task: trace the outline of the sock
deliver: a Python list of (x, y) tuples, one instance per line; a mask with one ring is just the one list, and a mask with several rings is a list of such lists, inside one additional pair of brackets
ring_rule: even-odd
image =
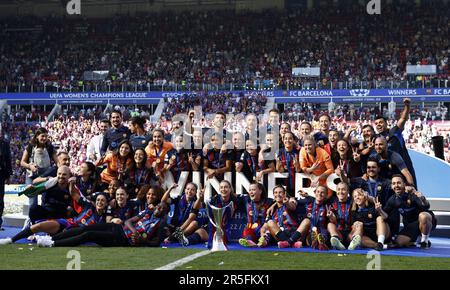
[(295, 231), (288, 240), (289, 244), (291, 245), (298, 241), (301, 237), (301, 233), (297, 231)]
[(422, 234), (421, 242), (428, 242), (429, 236), (429, 235)]
[(34, 234), (31, 230), (30, 227), (27, 227), (27, 228), (18, 233), (17, 235), (12, 238), (12, 241), (13, 243), (17, 241), (28, 237)]
[(188, 242), (189, 240), (189, 245), (197, 244), (201, 243), (202, 240), (200, 235), (197, 233), (193, 233), (193, 234), (187, 237)]
[(378, 243), (384, 244), (385, 240), (385, 236), (383, 235), (378, 235)]
[(280, 230), (277, 234), (276, 232), (276, 235), (275, 235), (278, 240), (281, 241), (287, 241), (289, 238), (285, 232)]

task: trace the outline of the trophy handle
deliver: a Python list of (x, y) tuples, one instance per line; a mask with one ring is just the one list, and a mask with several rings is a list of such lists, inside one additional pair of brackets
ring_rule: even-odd
[[(207, 215), (209, 220), (213, 226), (215, 226), (217, 229), (218, 227), (213, 220), (209, 213), (209, 211), (207, 208), (206, 213)], [(209, 201), (206, 201), (206, 205), (210, 207), (210, 208), (214, 210), (215, 209), (220, 209), (216, 207), (212, 205), (211, 205)], [(227, 209), (225, 208), (231, 207), (233, 210), (233, 205), (234, 205), (233, 201), (229, 201), (231, 202), (226, 206), (221, 209)]]

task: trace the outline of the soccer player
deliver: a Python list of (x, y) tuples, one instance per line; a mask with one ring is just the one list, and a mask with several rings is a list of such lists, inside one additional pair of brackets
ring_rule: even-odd
[(147, 208), (136, 216), (126, 221), (124, 225), (113, 223), (96, 224), (81, 228), (75, 228), (61, 233), (51, 238), (42, 238), (38, 240), (38, 246), (45, 247), (71, 247), (78, 246), (84, 243), (92, 242), (104, 247), (118, 247), (143, 246), (156, 247), (160, 245), (162, 237), (162, 230), (168, 209), (167, 204), (161, 203), (152, 209)]
[(255, 181), (257, 177), (257, 173), (261, 170), (259, 164), (258, 159), (258, 155), (257, 146), (253, 140), (248, 140), (244, 143), (246, 143), (246, 150), (242, 153), (239, 161), (235, 163), (236, 172), (242, 172), (250, 182)]
[[(390, 237), (390, 231), (388, 226), (385, 221), (388, 217), (388, 214), (382, 209), (382, 205), (377, 198), (375, 204), (369, 202), (368, 194), (361, 189), (357, 189), (353, 191), (353, 202), (351, 212), (351, 223), (354, 228), (354, 230), (349, 237), (356, 240), (349, 246), (349, 250), (353, 250), (359, 246), (357, 241), (361, 240), (361, 246), (367, 248), (372, 248), (379, 251), (385, 248), (384, 242)], [(360, 237), (355, 237), (356, 235)]]
[(101, 191), (98, 184), (98, 180), (95, 166), (92, 162), (86, 161), (81, 164), (79, 171), (80, 175), (76, 177), (76, 181), (75, 184), (79, 190), (83, 197), (88, 198), (86, 199), (91, 200), (91, 195), (95, 192)]
[[(354, 177), (362, 176), (361, 166), (360, 163), (360, 159), (355, 159), (352, 153), (353, 147), (351, 147), (347, 140), (342, 139), (337, 142), (337, 154), (338, 154), (336, 159), (332, 160), (335, 171), (336, 174), (341, 177), (341, 180), (345, 182)], [(331, 143), (331, 137), (330, 139), (330, 145)]]
[[(333, 165), (330, 157), (326, 151), (316, 145), (316, 141), (310, 135), (304, 139), (304, 146), (300, 152), (300, 163), (302, 172), (316, 176), (316, 179), (312, 181), (311, 187), (316, 187), (319, 185), (326, 186), (326, 180), (330, 174), (332, 174), (334, 171)], [(328, 196), (331, 196), (332, 192), (330, 190)]]
[(284, 134), (284, 147), (279, 149), (277, 156), (277, 163), (276, 167), (278, 172), (282, 173), (286, 172), (288, 173), (288, 177), (285, 182), (286, 187), (288, 192), (295, 192), (295, 173), (300, 171), (299, 154), (299, 150), (295, 142), (295, 138), (293, 132), (289, 132)]
[(211, 178), (216, 177), (219, 181), (223, 180), (225, 172), (229, 172), (232, 167), (232, 159), (231, 155), (229, 151), (225, 149), (224, 153), (221, 147), (219, 141), (220, 136), (216, 134), (211, 137), (212, 148), (208, 150), (204, 157), (203, 167), (206, 177)]
[(261, 183), (253, 182), (250, 186), (248, 196), (244, 196), (246, 203), (247, 221), (247, 225), (243, 232), (242, 237), (239, 241), (239, 244), (245, 247), (256, 247), (259, 239), (261, 235), (261, 231), (267, 217), (267, 212), (273, 202), (273, 200), (267, 197), (267, 192), (264, 187)]
[(97, 166), (107, 164), (107, 168), (102, 171), (101, 175), (101, 181), (106, 184), (110, 184), (111, 180), (116, 178), (120, 181), (124, 181), (126, 173), (131, 169), (134, 160), (133, 159), (134, 154), (132, 150), (132, 146), (128, 140), (123, 140), (117, 147), (119, 151), (112, 151), (108, 153), (105, 157), (98, 160), (96, 164)]
[(330, 209), (327, 203), (327, 193), (328, 189), (324, 186), (318, 186), (314, 192), (315, 198), (309, 196), (302, 200), (298, 200), (300, 205), (305, 205), (306, 210), (302, 221), (295, 234), (290, 241), (291, 244), (300, 241), (299, 247), (303, 246), (303, 241), (306, 241), (306, 244), (311, 246), (312, 248), (322, 250), (328, 250), (328, 246), (326, 245), (329, 235), (327, 228), (327, 225), (329, 221)]
[[(230, 229), (230, 225), (229, 220), (232, 218), (236, 211), (243, 211), (245, 204), (244, 199), (237, 196), (230, 182), (226, 180), (222, 180), (219, 185), (219, 194), (212, 196), (210, 202), (209, 200), (210, 205), (220, 208), (227, 207), (232, 201), (233, 203), (231, 209), (227, 210), (223, 217), (222, 224), (224, 232), (224, 240), (225, 246), (227, 243)], [(213, 236), (216, 230), (214, 226), (210, 224), (209, 241), (209, 246), (211, 245)], [(209, 213), (210, 218), (212, 215), (209, 208), (206, 209)]]
[(126, 175), (125, 179), (124, 186), (127, 191), (129, 195), (129, 199), (133, 199), (136, 198), (137, 194), (142, 186), (146, 184), (150, 184), (156, 181), (151, 178), (155, 176), (154, 175), (151, 169), (147, 168), (146, 164), (147, 158), (147, 154), (143, 148), (138, 148), (134, 153), (134, 162), (129, 170)]
[[(143, 211), (147, 208), (154, 209), (161, 201), (163, 194), (164, 193), (162, 188), (158, 186), (144, 186), (140, 192), (143, 191), (145, 192), (145, 195), (141, 196), (138, 193), (137, 204), (138, 212)], [(144, 190), (148, 188), (147, 192)]]
[(265, 224), (261, 230), (261, 236), (258, 241), (257, 247), (265, 247), (273, 241), (277, 242), (279, 248), (293, 247), (297, 248), (301, 247), (301, 243), (298, 243), (297, 240), (299, 235), (296, 231), (299, 224), (299, 218), (297, 210), (297, 203), (294, 198), (289, 198), (285, 189), (281, 184), (273, 188), (274, 201), (275, 203), (268, 213)]
[(208, 240), (208, 233), (205, 228), (207, 224), (204, 219), (199, 217), (199, 210), (202, 208), (204, 189), (199, 192), (199, 199), (197, 196), (198, 186), (194, 183), (191, 182), (186, 185), (184, 194), (175, 198), (170, 198), (170, 191), (178, 185), (174, 184), (165, 194), (162, 199), (162, 201), (174, 205), (173, 215), (169, 227), (170, 235), (165, 239), (165, 243), (169, 243), (178, 240), (182, 246), (186, 246), (200, 243)]
[(273, 134), (271, 133), (267, 133), (265, 137), (265, 143), (261, 148), (260, 153), (259, 151), (258, 158), (259, 166), (261, 170), (257, 172), (256, 177), (256, 181), (259, 182), (263, 182), (263, 177), (272, 172), (276, 172), (275, 163), (276, 165), (275, 158), (275, 154), (273, 145)]
[(411, 242), (416, 242), (417, 238), (421, 235), (420, 243), (420, 247), (426, 249), (430, 247), (431, 243), (429, 240), (429, 236), (431, 232), (436, 226), (437, 222), (433, 212), (429, 210), (430, 204), (422, 193), (414, 189), (414, 187), (406, 186), (402, 175), (394, 175), (392, 179), (392, 188), (395, 193), (396, 194), (390, 197), (384, 209), (389, 215), (397, 209), (400, 213), (402, 215), (404, 227), (399, 233), (395, 242), (399, 247), (404, 247), (409, 246)]
[(352, 227), (350, 217), (352, 201), (349, 195), (349, 186), (344, 182), (340, 182), (337, 186), (336, 193), (336, 197), (333, 197), (329, 202), (330, 207), (328, 210), (327, 214), (329, 221), (327, 227), (329, 233), (331, 237), (330, 239), (330, 243), (333, 249), (342, 250), (346, 249), (345, 245), (351, 242), (349, 237)]
[(153, 168), (154, 174), (158, 177), (164, 178), (162, 173), (164, 166), (164, 160), (167, 153), (168, 152), (173, 149), (173, 144), (170, 142), (164, 140), (164, 131), (161, 129), (155, 129), (152, 134), (152, 142), (149, 143), (145, 149), (147, 156), (147, 168)]
[(124, 224), (125, 221), (138, 214), (137, 210), (137, 206), (136, 202), (129, 200), (129, 196), (124, 186), (117, 187), (115, 194), (115, 198), (112, 206), (108, 206), (106, 214), (106, 222), (110, 223), (110, 222), (118, 224)]
[(328, 137), (330, 132), (331, 118), (330, 116), (326, 114), (322, 114), (319, 118), (319, 122), (320, 130), (314, 134), (314, 138), (316, 141), (318, 146), (322, 147), (327, 144), (328, 144), (329, 140)]
[(164, 175), (166, 171), (170, 171), (173, 176), (175, 183), (178, 183), (182, 171), (192, 171), (191, 164), (189, 161), (189, 155), (187, 150), (184, 150), (183, 136), (177, 136), (175, 139), (175, 148), (171, 150), (167, 153), (164, 161), (165, 165), (163, 171)]

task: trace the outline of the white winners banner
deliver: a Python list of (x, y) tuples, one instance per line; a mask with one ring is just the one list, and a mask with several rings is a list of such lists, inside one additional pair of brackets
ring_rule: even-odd
[[(204, 178), (203, 182), (201, 182), (201, 172), (192, 172), (192, 179), (188, 181), (189, 173), (186, 171), (181, 173), (178, 183), (178, 187), (171, 191), (171, 197), (175, 197), (182, 194), (185, 187), (188, 182), (192, 182), (198, 185), (199, 189), (204, 185), (205, 187), (205, 200), (209, 200), (213, 194), (213, 191), (219, 193), (219, 185), (220, 183), (215, 177), (211, 179)], [(315, 188), (304, 186), (304, 184), (311, 184), (311, 182), (318, 178), (317, 176), (301, 173), (296, 173), (295, 178), (295, 192), (289, 192), (290, 195), (296, 197), (300, 197), (299, 192), (301, 190), (313, 197)], [(237, 195), (244, 194), (246, 190), (248, 193), (251, 182), (247, 179), (243, 173), (235, 173), (235, 181), (233, 184), (233, 173), (228, 172), (224, 174), (224, 179), (228, 181), (232, 184)], [(283, 184), (282, 179), (288, 178), (288, 173), (281, 173), (275, 172), (267, 174), (267, 183), (264, 184), (268, 192), (268, 197), (273, 198), (273, 188), (278, 184)], [(337, 184), (341, 181), (339, 176), (335, 174), (331, 174), (326, 181), (327, 187), (333, 191), (336, 191)], [(169, 187), (173, 182), (173, 178), (169, 178), (172, 182), (165, 182), (164, 187)]]

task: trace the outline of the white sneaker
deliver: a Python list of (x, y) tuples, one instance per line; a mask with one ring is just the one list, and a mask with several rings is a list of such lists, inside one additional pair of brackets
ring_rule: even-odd
[(358, 247), (359, 247), (361, 243), (361, 239), (360, 235), (354, 235), (352, 239), (348, 248), (348, 250), (354, 250)]
[(39, 239), (38, 238), (37, 245), (40, 247), (53, 247), (54, 243), (50, 236), (45, 236)]
[(337, 250), (346, 250), (345, 246), (343, 245), (339, 239), (335, 237), (331, 237), (330, 241), (333, 248)]
[(10, 238), (2, 238), (4, 239), (0, 239), (0, 245), (5, 245), (12, 244), (12, 239)]

